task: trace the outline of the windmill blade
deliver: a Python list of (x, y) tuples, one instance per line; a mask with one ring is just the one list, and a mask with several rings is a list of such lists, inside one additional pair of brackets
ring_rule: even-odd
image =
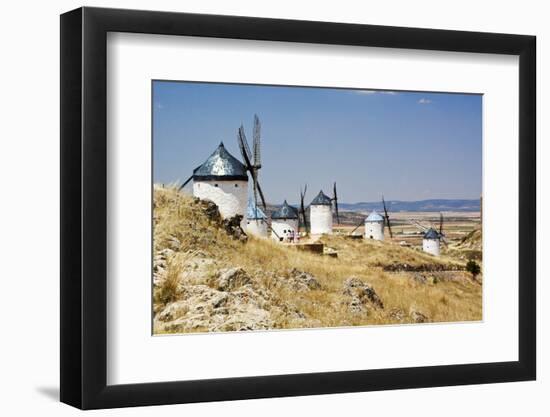
[(260, 140), (261, 130), (261, 124), (259, 118), (255, 113), (254, 117), (253, 140), (253, 149), (254, 167), (257, 169), (261, 168), (261, 151), (260, 147), (261, 143), (260, 144), (261, 138)]
[(363, 218), (350, 233), (350, 235), (354, 235), (353, 234), (360, 226), (364, 224), (365, 220), (365, 218)]
[(251, 162), (252, 156), (246, 137), (244, 130), (244, 126), (243, 128), (242, 124), (238, 130), (238, 141), (240, 150), (244, 160), (245, 160), (247, 166), (251, 170), (252, 166)]
[(417, 221), (409, 220), (407, 220), (410, 224), (421, 229), (421, 230), (425, 231), (429, 230), (427, 229), (429, 228), (421, 224)]
[(333, 198), (335, 205), (335, 209), (337, 220), (337, 224), (340, 224), (339, 213), (338, 202), (337, 191), (336, 182), (334, 182), (333, 187)]
[(265, 199), (263, 192), (257, 179), (258, 178), (254, 179), (254, 185), (253, 183), (254, 188), (258, 191), (264, 211), (267, 211)]
[(389, 217), (384, 218), (386, 219), (388, 229), (390, 234), (390, 238), (393, 238), (393, 234), (391, 228), (390, 220)]
[(443, 215), (440, 211), (440, 216), (439, 233), (441, 235), (443, 235)]
[(256, 183), (255, 178), (256, 172), (251, 162), (250, 151), (246, 138), (242, 124), (238, 131), (238, 137), (239, 147), (245, 163), (247, 169), (251, 174), (255, 183)]
[(310, 232), (308, 227), (304, 201), (307, 190), (307, 184), (306, 184), (303, 191), (300, 188), (301, 210), (301, 212), (303, 220), (304, 227), (306, 230), (306, 232)]
[(391, 228), (390, 221), (385, 201), (383, 196), (382, 195), (382, 199), (385, 216), (386, 223), (390, 234), (390, 238), (393, 238), (393, 234)]
[(192, 180), (193, 176), (193, 175), (191, 175), (178, 189), (179, 192), (181, 190)]

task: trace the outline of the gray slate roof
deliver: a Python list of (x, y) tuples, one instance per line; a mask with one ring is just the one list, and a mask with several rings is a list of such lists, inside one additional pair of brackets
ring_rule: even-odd
[(330, 197), (329, 197), (323, 193), (322, 189), (317, 196), (312, 200), (311, 205), (332, 205), (332, 201), (331, 201)]
[(271, 218), (274, 219), (298, 219), (298, 211), (295, 207), (289, 206), (286, 200), (285, 200), (282, 206), (277, 210), (271, 214)]
[(431, 239), (436, 240), (440, 239), (440, 234), (435, 229), (431, 228), (425, 232), (425, 233), (423, 237), (425, 239)]
[(229, 153), (221, 142), (217, 149), (211, 154), (203, 164), (193, 170), (193, 180), (242, 180), (247, 181), (248, 177), (246, 167), (236, 158)]

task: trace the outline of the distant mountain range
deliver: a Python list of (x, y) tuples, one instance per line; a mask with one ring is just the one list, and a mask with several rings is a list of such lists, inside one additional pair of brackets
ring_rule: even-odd
[[(401, 211), (412, 212), (428, 212), (451, 211), (463, 212), (480, 211), (480, 199), (427, 199), (429, 200), (411, 201), (389, 200), (386, 203), (388, 211), (397, 212)], [(379, 211), (383, 210), (382, 201), (377, 202), (340, 203), (339, 204), (339, 210), (368, 212), (374, 210)]]

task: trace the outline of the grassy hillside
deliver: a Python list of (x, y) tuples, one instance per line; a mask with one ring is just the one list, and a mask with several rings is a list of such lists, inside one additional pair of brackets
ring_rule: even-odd
[[(425, 272), (442, 269), (459, 269), (464, 265), (452, 258), (435, 258), (417, 250), (390, 243), (355, 240), (336, 235), (323, 237), (322, 242), (339, 253), (337, 258), (300, 251), (293, 247), (262, 239), (238, 239), (228, 233), (213, 205), (179, 193), (172, 188), (154, 188), (154, 333), (271, 329), (427, 322), (481, 320), (482, 287), (463, 271)], [(419, 271), (409, 272), (409, 267), (415, 267)]]

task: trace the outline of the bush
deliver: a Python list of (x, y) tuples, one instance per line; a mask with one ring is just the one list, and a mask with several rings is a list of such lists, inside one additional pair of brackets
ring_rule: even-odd
[(466, 270), (471, 273), (473, 278), (477, 278), (476, 277), (481, 271), (481, 269), (479, 265), (473, 260), (469, 260), (466, 265)]

